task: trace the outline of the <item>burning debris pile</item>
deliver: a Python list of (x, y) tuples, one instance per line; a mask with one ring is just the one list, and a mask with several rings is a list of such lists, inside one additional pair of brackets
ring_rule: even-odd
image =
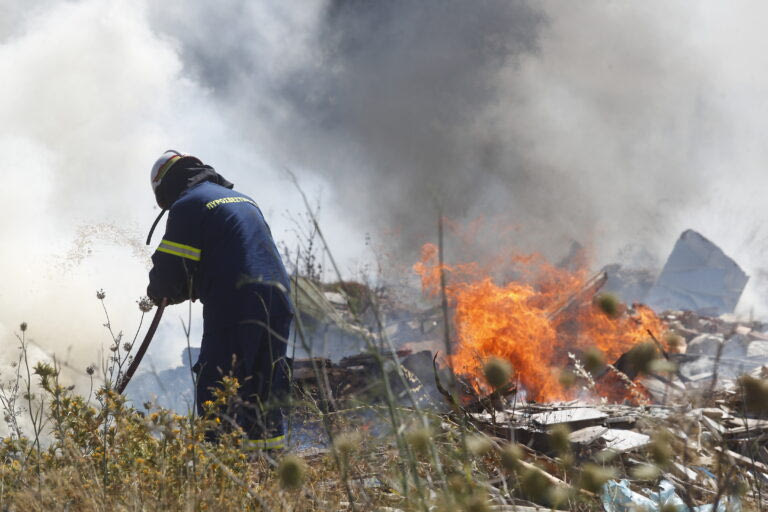
[[(584, 270), (551, 266), (537, 256), (513, 256), (513, 278), (500, 286), (477, 265), (437, 265), (437, 247), (426, 244), (421, 262), (415, 267), (427, 292), (435, 296), (445, 293), (454, 313), (455, 342), (447, 356), (440, 341), (440, 310), (428, 309), (411, 315), (408, 330), (391, 323), (384, 331), (395, 336), (400, 350), (347, 356), (335, 363), (326, 357), (295, 361), (294, 379), (305, 392), (322, 385), (319, 375), (331, 389), (334, 408), (375, 398), (373, 375), (388, 372), (400, 403), (442, 412), (445, 422), (467, 425), (492, 442), (517, 446), (517, 472), (537, 471), (547, 488), (590, 496), (610, 511), (665, 510), (664, 504), (682, 507), (709, 502), (718, 511), (735, 510), (739, 497), (758, 503), (768, 479), (768, 451), (764, 447), (768, 429), (768, 392), (762, 379), (768, 377), (768, 323), (738, 320), (732, 313), (748, 277), (713, 244), (692, 230), (683, 234), (663, 270), (645, 292), (650, 299), (676, 307), (658, 315), (650, 307), (637, 303), (627, 306), (600, 289), (611, 279), (604, 271), (590, 278)], [(491, 384), (487, 361), (495, 359), (512, 363), (505, 385)], [(552, 495), (528, 493), (529, 502), (552, 506), (557, 504)], [(441, 273), (451, 276), (441, 288)], [(592, 486), (583, 484), (590, 477), (599, 484)]]
[[(670, 350), (628, 350), (611, 365), (603, 363), (592, 351), (571, 359), (564, 370), (573, 380), (559, 379), (565, 391), (577, 397), (566, 401), (535, 402), (523, 393), (522, 376), (509, 366), (499, 381), (486, 363), (477, 377), (459, 375), (453, 393), (449, 391), (450, 376), (447, 368), (432, 367), (433, 351), (362, 354), (344, 358), (336, 363), (326, 359), (296, 361), (294, 378), (299, 388), (308, 394), (321, 385), (320, 375), (332, 391), (331, 409), (339, 410), (376, 401), (377, 381), (373, 377), (386, 367), (398, 400), (405, 407), (415, 407), (407, 395), (418, 397), (417, 407), (439, 412), (443, 419), (435, 435), (448, 437), (454, 428), (468, 428), (478, 433), (467, 442), (471, 451), (481, 442), (515, 447), (515, 460), (510, 465), (523, 483), (534, 472), (543, 483), (524, 491), (517, 505), (563, 508), (557, 496), (578, 496), (587, 502), (602, 503), (604, 510), (621, 512), (639, 509), (664, 510), (667, 503), (678, 507), (717, 503), (716, 510), (736, 510), (741, 500), (758, 503), (768, 479), (768, 450), (764, 449), (768, 428), (768, 391), (762, 379), (768, 377), (768, 352), (762, 352), (768, 335), (762, 333), (768, 325), (757, 322), (740, 322), (727, 317), (707, 317), (684, 311), (669, 311), (657, 318), (665, 328), (662, 344)], [(395, 367), (400, 366), (405, 381), (398, 381)], [(593, 304), (591, 296), (582, 299)]]
[[(652, 310), (641, 304), (626, 307), (611, 297), (597, 294), (608, 278), (603, 272), (589, 279), (585, 269), (573, 270), (552, 266), (538, 255), (513, 255), (507, 263), (513, 277), (500, 286), (489, 273), (474, 264), (463, 264), (450, 266), (437, 264), (437, 247), (425, 245), (422, 260), (414, 269), (420, 274), (425, 291), (433, 296), (444, 292), (455, 310), (456, 347), (451, 362), (457, 373), (468, 377), (475, 388), (482, 389), (482, 365), (490, 357), (497, 357), (512, 363), (527, 398), (538, 401), (564, 400), (572, 395), (561, 380), (561, 371), (587, 351), (596, 350), (608, 361), (614, 361), (639, 343), (654, 337), (660, 339), (665, 326)], [(440, 277), (448, 272), (452, 279), (442, 290)]]

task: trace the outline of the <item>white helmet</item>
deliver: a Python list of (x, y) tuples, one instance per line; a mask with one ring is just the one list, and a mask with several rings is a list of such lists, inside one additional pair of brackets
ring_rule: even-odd
[(190, 155), (185, 155), (174, 150), (167, 150), (157, 159), (152, 168), (151, 173), (151, 184), (154, 192), (155, 191), (168, 171), (173, 165), (176, 162), (180, 159)]

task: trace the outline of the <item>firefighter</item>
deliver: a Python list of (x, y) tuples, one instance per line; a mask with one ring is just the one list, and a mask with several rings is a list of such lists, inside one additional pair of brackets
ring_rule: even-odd
[[(285, 356), (289, 327), (294, 313), (289, 294), (289, 279), (261, 210), (252, 198), (232, 190), (234, 185), (196, 157), (169, 150), (156, 161), (151, 172), (151, 182), (158, 205), (169, 213), (164, 236), (152, 258), (147, 294), (156, 304), (165, 299), (169, 305), (199, 299), (203, 305), (203, 333), (200, 356), (193, 368), (197, 375), (196, 402), (198, 413), (203, 414), (204, 403), (214, 399), (213, 391), (220, 386), (222, 377), (228, 374), (236, 377), (240, 385), (238, 404), (226, 411), (220, 411), (222, 423), (239, 425), (248, 437), (247, 445), (253, 449), (274, 450), (283, 448), (283, 416), (278, 404), (288, 390), (288, 370)], [(209, 432), (209, 440), (215, 440), (217, 432)]]

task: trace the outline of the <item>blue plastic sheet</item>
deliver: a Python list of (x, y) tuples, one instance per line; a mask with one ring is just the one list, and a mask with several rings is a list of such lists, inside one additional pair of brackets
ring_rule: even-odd
[[(690, 509), (676, 493), (673, 484), (666, 480), (662, 480), (657, 491), (643, 489), (644, 495), (631, 490), (627, 480), (608, 481), (603, 488), (601, 499), (606, 512), (659, 512), (662, 506), (669, 505), (674, 506), (677, 512), (713, 512), (713, 504), (698, 506)], [(736, 498), (723, 497), (718, 505), (716, 512), (741, 512), (740, 501)]]

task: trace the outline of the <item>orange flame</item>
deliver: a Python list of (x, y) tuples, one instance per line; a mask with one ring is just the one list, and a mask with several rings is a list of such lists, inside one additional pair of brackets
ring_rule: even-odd
[(438, 249), (434, 244), (425, 244), (422, 249), (422, 259), (413, 268), (421, 277), (424, 292), (434, 296), (439, 294), (441, 269), (446, 275), (446, 294), (454, 310), (454, 326), (458, 343), (451, 360), (457, 373), (473, 376), (480, 382), (483, 362), (490, 356), (502, 357), (512, 364), (529, 397), (538, 401), (569, 399), (569, 392), (560, 385), (559, 372), (569, 363), (568, 352), (577, 353), (592, 346), (602, 351), (607, 362), (612, 362), (637, 343), (648, 339), (647, 329), (657, 336), (664, 330), (663, 324), (649, 308), (637, 304), (632, 312), (623, 309), (614, 319), (591, 303), (591, 296), (570, 302), (588, 283), (586, 270), (569, 271), (549, 264), (539, 255), (514, 255), (510, 267), (519, 278), (502, 285), (497, 284), (477, 263), (439, 266)]

